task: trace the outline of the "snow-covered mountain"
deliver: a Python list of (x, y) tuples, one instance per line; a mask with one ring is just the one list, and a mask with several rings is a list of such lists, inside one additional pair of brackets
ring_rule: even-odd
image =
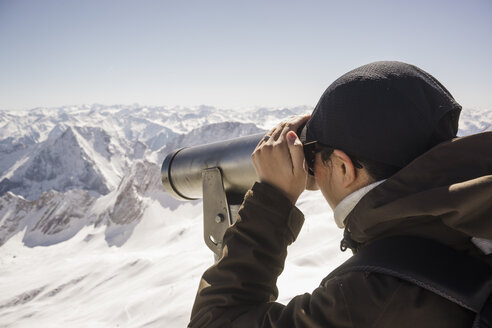
[(166, 152), (175, 147), (189, 146), (258, 132), (284, 117), (307, 111), (304, 107), (283, 110), (261, 109), (254, 111), (220, 110), (210, 107), (165, 109), (161, 107), (143, 108), (136, 106), (106, 106), (94, 106), (68, 107), (17, 112), (2, 111), (0, 117), (0, 195), (10, 191), (32, 201), (39, 198), (43, 192), (53, 190), (62, 192), (77, 189), (86, 190), (94, 197), (105, 195), (116, 188), (125, 173), (135, 160), (147, 158), (156, 162), (161, 161)]
[[(29, 111), (0, 111), (0, 278), (0, 327), (116, 327), (183, 327), (187, 323), (199, 277), (214, 258), (203, 243), (201, 201), (179, 202), (165, 192), (160, 182), (160, 167), (166, 154), (177, 148), (191, 146), (265, 131), (286, 117), (311, 111), (306, 107), (284, 109), (228, 110), (204, 106), (196, 108), (180, 108), (93, 105), (50, 109), (40, 108)], [(289, 255), (284, 273), (279, 280), (280, 300), (285, 302), (292, 296), (315, 288), (324, 275), (349, 255), (337, 252), (341, 233), (334, 224), (329, 210), (319, 193), (309, 192), (302, 195), (298, 204), (308, 218), (297, 242), (289, 248)], [(463, 110), (459, 135), (465, 135), (492, 129), (492, 111)]]
[[(0, 245), (17, 233), (26, 229), (23, 239), (27, 246), (50, 245), (70, 238), (86, 225), (105, 225), (107, 229), (107, 241), (109, 245), (121, 245), (141, 218), (145, 208), (141, 199), (150, 188), (152, 195), (166, 206), (176, 206), (176, 202), (164, 193), (160, 180), (160, 166), (166, 154), (174, 149), (257, 133), (263, 130), (253, 122), (258, 119), (262, 124), (281, 117), (277, 111), (264, 109), (246, 112), (228, 111), (207, 107), (192, 109), (139, 108), (134, 106), (92, 107), (83, 106), (53, 109), (38, 109), (21, 113), (3, 111), (0, 117), (0, 136), (8, 136), (1, 141), (0, 156)], [(303, 108), (282, 111), (290, 115), (302, 112)]]

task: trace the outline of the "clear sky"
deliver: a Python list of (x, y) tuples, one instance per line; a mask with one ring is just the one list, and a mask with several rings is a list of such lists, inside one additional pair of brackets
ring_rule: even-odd
[(442, 82), (465, 108), (492, 108), (492, 1), (486, 0), (339, 1), (239, 0), (179, 0), (173, 1), (119, 0), (0, 0), (0, 109), (26, 109), (34, 107), (91, 104), (191, 105), (205, 104), (220, 107), (276, 106), (315, 105), (325, 88), (340, 75), (358, 66), (377, 60), (399, 60), (414, 64), (429, 72)]

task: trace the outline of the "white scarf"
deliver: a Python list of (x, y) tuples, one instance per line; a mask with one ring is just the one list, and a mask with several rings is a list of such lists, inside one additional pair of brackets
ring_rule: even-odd
[(345, 226), (344, 221), (348, 215), (362, 198), (370, 191), (376, 187), (380, 184), (386, 180), (381, 180), (376, 182), (375, 182), (359, 189), (350, 194), (343, 199), (336, 207), (334, 211), (334, 218), (336, 223), (339, 228), (344, 228)]

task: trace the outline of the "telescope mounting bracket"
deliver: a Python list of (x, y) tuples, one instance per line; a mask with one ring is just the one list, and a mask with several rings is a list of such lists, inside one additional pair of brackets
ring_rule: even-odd
[(224, 186), (222, 173), (219, 167), (215, 167), (202, 170), (203, 197), (204, 231), (205, 244), (214, 252), (216, 262), (221, 255), (223, 244), (223, 237), (227, 228), (233, 224), (236, 220), (240, 204), (230, 204)]

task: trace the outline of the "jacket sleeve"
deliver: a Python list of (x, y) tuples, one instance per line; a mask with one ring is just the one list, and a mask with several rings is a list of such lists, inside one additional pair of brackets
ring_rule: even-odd
[(278, 295), (276, 282), (283, 269), (287, 251), (287, 246), (295, 240), (302, 226), (304, 219), (303, 214), (284, 196), (275, 188), (263, 183), (257, 183), (246, 195), (237, 222), (226, 231), (224, 238), (224, 247), (220, 260), (203, 274), (192, 311), (189, 327), (337, 327), (351, 326), (340, 285), (335, 281), (317, 289), (311, 294), (306, 294), (295, 297), (285, 306), (275, 301)]

